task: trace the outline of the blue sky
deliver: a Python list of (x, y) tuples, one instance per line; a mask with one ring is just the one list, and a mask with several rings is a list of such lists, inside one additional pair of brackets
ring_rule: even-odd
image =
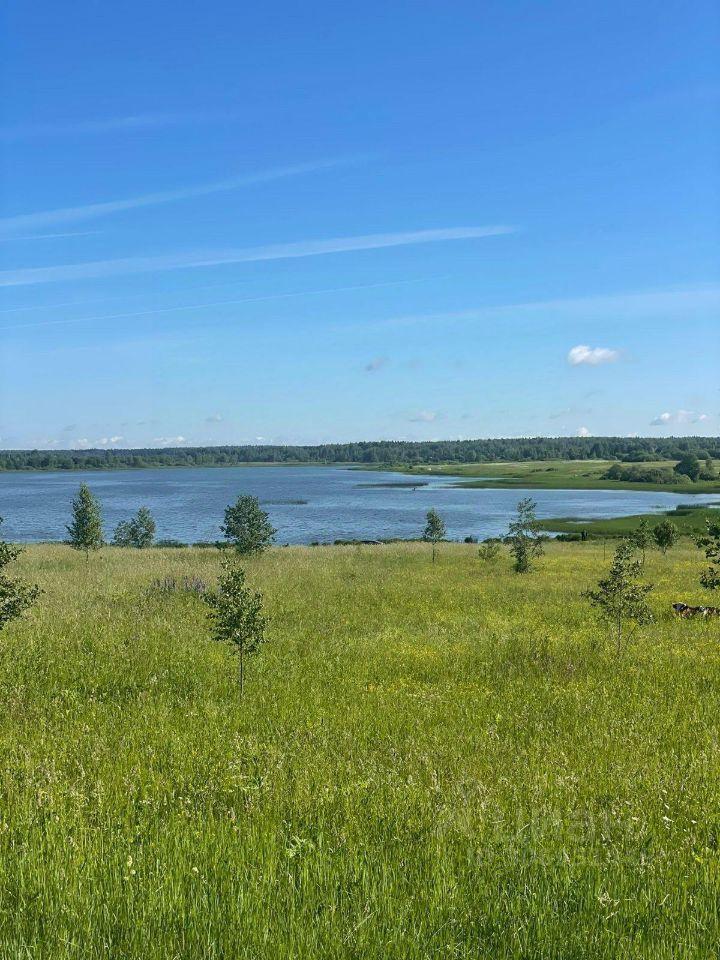
[(0, 259), (0, 446), (49, 448), (479, 436), (720, 434), (720, 307), (718, 187), (719, 19), (716, 3), (447, 2), (207, 4), (75, 2), (71, 5), (11, 0), (4, 19)]

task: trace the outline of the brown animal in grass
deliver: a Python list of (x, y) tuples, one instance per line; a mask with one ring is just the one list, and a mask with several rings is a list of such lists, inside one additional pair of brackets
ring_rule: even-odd
[(713, 617), (720, 616), (720, 608), (715, 607), (697, 606), (690, 606), (681, 602), (671, 604), (675, 614), (683, 618), (691, 618), (699, 616), (705, 619), (709, 617)]

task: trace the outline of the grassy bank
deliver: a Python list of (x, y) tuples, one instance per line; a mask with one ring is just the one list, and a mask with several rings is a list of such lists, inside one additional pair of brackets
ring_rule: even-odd
[(47, 591), (33, 614), (1, 635), (0, 956), (44, 958), (403, 958), (706, 958), (713, 955), (720, 935), (719, 623), (671, 619), (671, 601), (708, 602), (697, 584), (699, 556), (688, 546), (647, 561), (657, 619), (618, 657), (579, 596), (602, 572), (602, 547), (552, 544), (539, 572), (520, 578), (506, 560), (484, 565), (471, 545), (442, 545), (432, 565), (427, 544), (275, 550), (248, 565), (248, 578), (266, 592), (272, 640), (251, 666), (246, 696), (239, 701), (233, 653), (209, 640), (202, 602), (196, 596), (152, 594), (153, 578), (189, 575), (212, 581), (218, 569), (215, 551), (106, 551), (88, 562), (65, 547), (32, 546), (21, 560), (25, 573)]
[[(381, 467), (416, 476), (445, 476), (462, 479), (462, 485), (478, 488), (567, 489), (593, 489), (655, 491), (686, 493), (711, 493), (720, 492), (720, 480), (693, 482), (686, 478), (678, 478), (678, 482), (669, 484), (630, 482), (604, 479), (603, 475), (611, 465), (611, 461), (595, 460), (555, 460), (494, 463), (457, 464)], [(676, 461), (662, 461), (651, 466), (672, 468)]]
[(706, 508), (689, 505), (680, 505), (672, 510), (658, 513), (624, 516), (617, 518), (586, 520), (579, 520), (572, 518), (557, 518), (542, 520), (539, 523), (541, 529), (554, 533), (579, 533), (583, 531), (590, 537), (624, 537), (636, 529), (642, 520), (647, 520), (652, 527), (664, 518), (670, 519), (676, 526), (681, 535), (693, 537), (705, 532), (707, 520), (720, 521), (720, 511), (716, 508)]

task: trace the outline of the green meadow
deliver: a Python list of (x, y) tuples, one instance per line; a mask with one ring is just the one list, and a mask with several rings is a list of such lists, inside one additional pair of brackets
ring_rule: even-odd
[[(390, 469), (416, 476), (437, 475), (461, 479), (462, 485), (478, 488), (567, 489), (645, 490), (684, 493), (720, 493), (720, 479), (692, 481), (688, 478), (680, 476), (675, 483), (646, 483), (607, 479), (603, 476), (615, 461), (606, 460), (548, 460), (544, 461), (520, 461), (464, 464), (460, 463), (386, 466), (371, 469)], [(671, 460), (642, 465), (647, 467), (672, 469), (677, 461)], [(718, 469), (718, 462), (714, 461), (714, 470)]]
[(246, 564), (249, 582), (265, 592), (270, 640), (249, 664), (245, 696), (239, 697), (235, 654), (209, 638), (205, 606), (197, 595), (154, 591), (155, 578), (188, 576), (214, 583), (219, 561), (215, 550), (104, 550), (88, 560), (64, 546), (32, 546), (16, 566), (46, 591), (32, 612), (0, 634), (0, 958), (168, 960), (172, 958), (399, 958), (578, 958), (708, 958), (716, 956), (720, 930), (720, 623), (673, 619), (671, 602), (713, 602), (697, 585), (702, 558), (689, 541), (664, 556), (651, 552), (645, 565), (656, 621), (634, 633), (620, 655), (580, 594), (607, 569), (599, 543), (551, 544), (536, 573), (515, 575), (507, 557), (485, 564), (474, 546), (442, 544), (433, 565), (428, 544), (274, 549)]

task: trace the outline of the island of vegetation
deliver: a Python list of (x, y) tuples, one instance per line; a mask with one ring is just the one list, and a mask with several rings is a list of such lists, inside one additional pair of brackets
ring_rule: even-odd
[(565, 489), (653, 490), (692, 494), (720, 492), (720, 470), (713, 445), (709, 445), (714, 452), (711, 457), (707, 447), (697, 450), (703, 456), (702, 460), (694, 453), (683, 453), (676, 459), (634, 463), (629, 461), (587, 459), (535, 460), (476, 463), (452, 463), (409, 465), (398, 464), (391, 467), (396, 471), (414, 476), (445, 476), (459, 486), (478, 488)]

